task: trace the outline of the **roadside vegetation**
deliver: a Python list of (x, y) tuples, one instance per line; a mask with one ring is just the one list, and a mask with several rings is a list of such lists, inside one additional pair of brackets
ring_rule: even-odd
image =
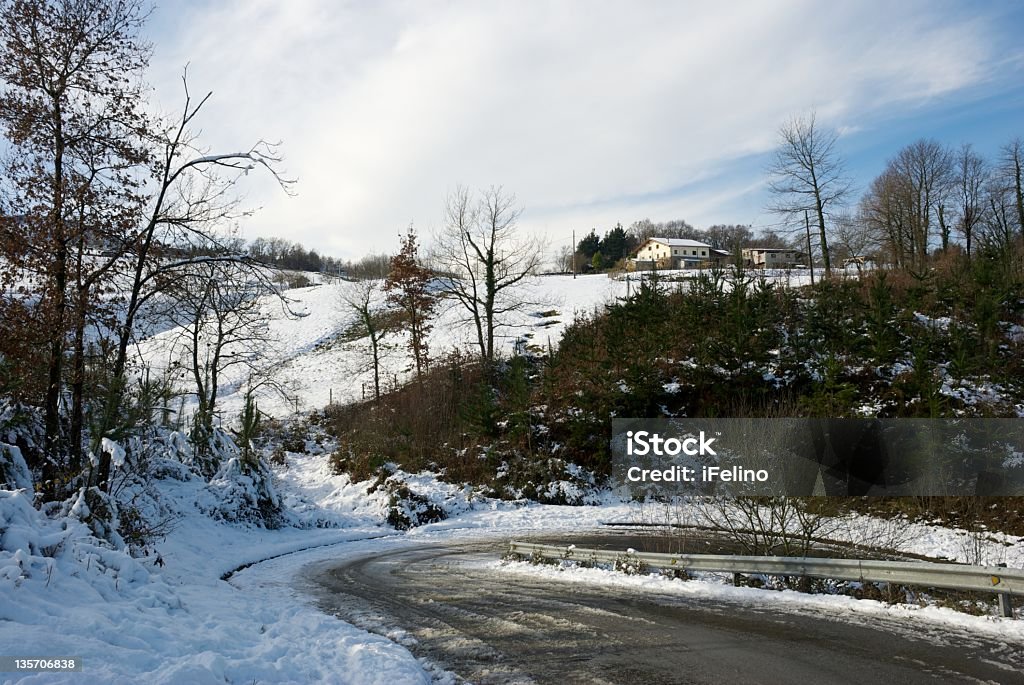
[[(1015, 417), (1024, 399), (1020, 322), (1024, 309), (1024, 292), (1017, 262), (994, 257), (950, 258), (922, 277), (905, 270), (879, 269), (857, 277), (831, 279), (800, 288), (783, 288), (750, 271), (716, 270), (701, 272), (682, 287), (647, 280), (629, 297), (573, 322), (551, 354), (523, 355), (489, 364), (457, 355), (435, 363), (419, 380), (369, 403), (334, 409), (334, 427), (340, 442), (335, 464), (361, 479), (392, 463), (406, 470), (434, 469), (455, 481), (486, 485), (500, 496), (530, 496), (549, 501), (581, 501), (550, 484), (572, 479), (574, 466), (599, 479), (608, 473), (611, 420), (614, 416), (761, 417)], [(916, 502), (922, 516), (933, 508)]]

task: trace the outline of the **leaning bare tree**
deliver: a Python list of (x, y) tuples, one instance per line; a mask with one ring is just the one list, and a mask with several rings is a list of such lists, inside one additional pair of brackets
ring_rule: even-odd
[[(212, 96), (210, 92), (196, 102), (188, 89), (187, 76), (183, 76), (184, 96), (183, 108), (177, 119), (160, 122), (154, 127), (152, 138), (156, 162), (152, 169), (146, 215), (130, 239), (119, 246), (118, 254), (123, 282), (128, 284), (122, 305), (123, 313), (114, 329), (116, 345), (101, 417), (93, 438), (94, 443), (116, 427), (125, 402), (129, 368), (129, 349), (137, 334), (137, 324), (154, 298), (163, 297), (178, 278), (198, 265), (216, 262), (227, 262), (244, 265), (251, 270), (256, 266), (221, 229), (247, 213), (240, 208), (235, 186), (250, 170), (261, 169), (270, 174), (287, 193), (292, 182), (277, 171), (281, 161), (274, 144), (261, 140), (249, 148), (233, 152), (213, 153), (201, 147), (193, 128), (202, 109)], [(101, 458), (95, 481), (105, 483), (109, 467), (108, 459)]]
[(522, 209), (517, 208), (515, 197), (508, 194), (499, 186), (481, 192), (475, 202), (467, 188), (459, 187), (449, 194), (445, 208), (445, 225), (435, 237), (433, 260), (437, 270), (446, 275), (442, 292), (460, 307), (473, 327), (481, 359), (487, 365), (495, 360), (495, 333), (501, 328), (510, 325), (512, 316), (531, 305), (523, 290), (524, 280), (536, 272), (543, 260), (544, 244), (540, 239), (521, 235), (517, 226)]
[(817, 229), (826, 276), (831, 275), (831, 261), (827, 235), (827, 222), (844, 203), (851, 189), (851, 183), (846, 174), (843, 162), (835, 146), (837, 135), (835, 131), (823, 129), (817, 125), (814, 112), (806, 116), (793, 118), (779, 129), (779, 145), (768, 171), (770, 176), (769, 188), (775, 198), (770, 209), (793, 222), (803, 222), (808, 215)]

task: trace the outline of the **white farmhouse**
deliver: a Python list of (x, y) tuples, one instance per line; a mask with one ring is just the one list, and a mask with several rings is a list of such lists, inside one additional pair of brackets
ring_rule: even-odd
[(635, 250), (630, 266), (637, 270), (697, 268), (710, 266), (719, 262), (729, 254), (715, 249), (703, 242), (687, 239), (651, 237)]
[(790, 248), (743, 248), (741, 253), (745, 265), (749, 267), (773, 269), (787, 269), (805, 264), (804, 253)]

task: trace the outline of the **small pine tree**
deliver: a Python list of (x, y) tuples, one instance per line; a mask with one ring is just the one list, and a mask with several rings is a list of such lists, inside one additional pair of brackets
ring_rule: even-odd
[(243, 463), (250, 467), (256, 462), (253, 442), (261, 430), (260, 413), (251, 386), (245, 393), (243, 410), (240, 417), (240, 426), (238, 430), (233, 431), (239, 446)]
[(400, 309), (403, 314), (402, 325), (409, 334), (408, 348), (414, 359), (418, 378), (420, 379), (429, 362), (427, 337), (432, 328), (430, 321), (437, 303), (437, 298), (430, 288), (431, 272), (419, 262), (417, 237), (414, 229), (411, 225), (403, 238), (400, 252), (391, 259), (390, 270), (384, 286), (387, 293), (387, 301)]

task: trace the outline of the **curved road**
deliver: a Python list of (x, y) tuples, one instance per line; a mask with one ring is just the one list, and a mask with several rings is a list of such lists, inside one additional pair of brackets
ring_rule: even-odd
[(950, 629), (876, 618), (843, 620), (806, 610), (774, 608), (770, 592), (757, 605), (637, 593), (495, 572), (473, 562), (497, 560), (506, 543), (494, 541), (399, 549), (353, 559), (313, 564), (305, 577), (323, 609), (370, 631), (382, 633), (407, 646), (414, 653), (472, 683), (816, 683), (930, 683), (947, 682), (1024, 683), (1024, 645), (993, 642)]

